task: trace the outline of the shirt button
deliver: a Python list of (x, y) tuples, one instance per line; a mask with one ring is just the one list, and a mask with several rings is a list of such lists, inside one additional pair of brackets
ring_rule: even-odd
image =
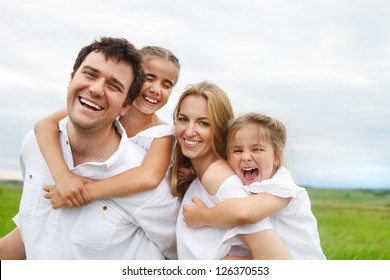
[(66, 144), (69, 145), (69, 141), (67, 140), (66, 139)]
[(104, 205), (102, 208), (105, 212), (108, 208), (108, 207)]
[(32, 174), (31, 175), (30, 173), (29, 178), (32, 179)]

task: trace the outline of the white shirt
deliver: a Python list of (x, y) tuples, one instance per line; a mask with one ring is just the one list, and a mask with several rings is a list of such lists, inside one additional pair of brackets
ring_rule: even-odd
[[(188, 228), (183, 220), (182, 211), (179, 211), (176, 230), (177, 234), (177, 241), (178, 255), (179, 259), (193, 259), (204, 260), (221, 259), (229, 254), (230, 251), (237, 255), (250, 255), (249, 251), (237, 234), (247, 234), (273, 228), (268, 219), (266, 219), (256, 224), (233, 228), (229, 229), (204, 226), (199, 228)], [(208, 207), (212, 207), (224, 199), (236, 197), (244, 197), (248, 196), (239, 177), (235, 175), (228, 178), (223, 182), (215, 196), (209, 195), (196, 177), (187, 190), (181, 205), (194, 205), (190, 200), (194, 197), (201, 199)]]
[(143, 148), (147, 151), (149, 150), (152, 143), (156, 138), (161, 138), (167, 136), (174, 136), (174, 127), (171, 125), (166, 124), (162, 124), (160, 125), (156, 125), (139, 132), (134, 136), (128, 138)]
[(291, 197), (290, 203), (283, 209), (270, 216), (270, 220), (275, 230), (283, 241), (294, 259), (305, 260), (322, 260), (326, 259), (321, 248), (316, 218), (311, 210), (311, 203), (307, 191), (303, 188), (296, 185), (293, 180), (290, 173), (285, 167), (281, 167), (272, 178), (258, 182), (253, 183), (245, 188), (249, 193), (254, 194), (265, 192), (275, 196), (284, 197)]
[[(98, 200), (79, 208), (74, 207), (53, 210), (48, 200), (44, 199), (43, 185), (54, 182), (38, 147), (34, 132), (30, 131), (26, 136), (22, 144), (20, 157), (24, 184), (20, 210), (14, 219), (21, 232), (27, 255), (27, 259), (161, 259), (175, 257), (175, 225), (179, 204), (178, 200), (171, 195), (167, 180), (163, 180), (157, 188), (146, 192), (122, 197)], [(122, 136), (120, 144), (116, 152), (106, 162), (87, 162), (74, 167), (71, 150), (68, 144), (67, 123), (67, 118), (60, 122), (60, 141), (66, 163), (75, 174), (84, 176), (94, 180), (104, 179), (129, 169), (140, 165), (145, 154), (145, 150), (128, 140), (120, 123), (116, 122), (117, 127)]]

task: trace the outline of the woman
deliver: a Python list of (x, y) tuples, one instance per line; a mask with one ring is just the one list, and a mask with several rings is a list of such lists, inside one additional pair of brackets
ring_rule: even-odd
[[(183, 206), (183, 213), (187, 226), (194, 227), (204, 226), (225, 227), (232, 227), (257, 222), (269, 216), (272, 226), (283, 241), (294, 259), (306, 260), (321, 260), (325, 259), (320, 243), (320, 239), (318, 231), (316, 218), (311, 210), (311, 203), (307, 191), (295, 183), (289, 171), (283, 164), (283, 158), (287, 135), (286, 129), (283, 123), (276, 119), (262, 114), (252, 112), (241, 116), (229, 124), (227, 142), (228, 160), (232, 168), (245, 185), (244, 189), (248, 193), (248, 197), (244, 198), (228, 199), (211, 208), (206, 207), (199, 201), (194, 199), (195, 206)], [(285, 208), (275, 212), (271, 207), (275, 199), (284, 199), (287, 204)]]
[[(242, 188), (242, 183), (227, 162), (226, 149), (226, 128), (233, 115), (232, 106), (226, 93), (216, 85), (209, 82), (202, 82), (191, 86), (184, 91), (179, 100), (174, 112), (174, 119), (177, 142), (174, 153), (174, 161), (170, 176), (172, 193), (180, 198), (182, 206), (191, 203), (192, 198), (197, 197), (203, 200), (206, 205), (210, 207), (227, 198), (247, 196)], [(186, 227), (182, 212), (179, 211), (176, 228), (178, 253), (179, 259), (211, 259), (232, 258), (255, 259), (289, 259), (290, 255), (283, 243), (273, 230), (268, 220), (263, 221), (256, 224), (229, 229), (205, 227), (194, 229)], [(179, 170), (181, 166), (193, 168), (197, 176), (190, 185), (182, 183)]]

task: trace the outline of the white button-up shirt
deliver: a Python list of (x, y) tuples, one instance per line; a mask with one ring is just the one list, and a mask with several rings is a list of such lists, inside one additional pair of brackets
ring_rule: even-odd
[[(167, 179), (163, 180), (157, 188), (141, 193), (120, 197), (98, 200), (79, 208), (74, 207), (70, 208), (52, 209), (50, 201), (44, 198), (43, 184), (54, 184), (52, 177), (40, 151), (33, 131), (29, 131), (22, 144), (20, 158), (24, 184), (22, 198), (19, 212), (14, 219), (21, 232), (28, 259), (154, 259), (175, 258), (176, 254), (175, 245), (175, 227), (179, 204), (177, 199), (171, 195)], [(65, 161), (72, 172), (94, 180), (99, 180), (107, 178), (129, 169), (140, 165), (145, 155), (146, 151), (128, 139), (121, 125), (116, 121), (117, 127), (122, 136), (120, 144), (116, 152), (106, 162), (87, 162), (74, 167), (71, 149), (69, 144), (67, 132), (67, 118), (60, 122), (60, 141)]]

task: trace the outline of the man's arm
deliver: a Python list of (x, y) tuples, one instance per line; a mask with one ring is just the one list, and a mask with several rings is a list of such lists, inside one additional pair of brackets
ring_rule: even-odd
[(16, 228), (10, 232), (5, 236), (0, 239), (0, 259), (3, 260), (19, 260), (26, 259), (26, 256), (24, 244), (22, 240), (21, 235), (19, 228)]

